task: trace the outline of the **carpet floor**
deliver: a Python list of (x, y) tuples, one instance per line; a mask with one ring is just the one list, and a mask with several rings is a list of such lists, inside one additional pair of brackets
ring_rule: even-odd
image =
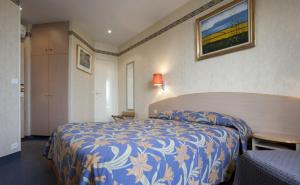
[(22, 142), (22, 152), (17, 153), (9, 156), (0, 158), (0, 184), (7, 185), (56, 185), (55, 177), (49, 165), (47, 160), (42, 155), (43, 150), (47, 140), (29, 140)]

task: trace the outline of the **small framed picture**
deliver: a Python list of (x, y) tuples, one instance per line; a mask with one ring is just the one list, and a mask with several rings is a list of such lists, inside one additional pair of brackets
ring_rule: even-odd
[(79, 45), (77, 45), (77, 68), (81, 70), (90, 74), (92, 74), (93, 58), (92, 54), (88, 51)]
[(200, 60), (225, 54), (238, 51), (244, 49), (250, 48), (255, 46), (254, 4), (254, 0), (234, 0), (230, 2), (210, 13), (201, 17), (196, 20), (196, 54), (197, 60)]

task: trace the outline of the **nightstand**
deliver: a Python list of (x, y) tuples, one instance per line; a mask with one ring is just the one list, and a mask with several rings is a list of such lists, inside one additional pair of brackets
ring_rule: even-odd
[(158, 115), (154, 114), (150, 114), (149, 117), (151, 119), (159, 119)]
[(135, 112), (129, 112), (123, 111), (121, 115), (112, 115), (112, 117), (115, 121), (126, 120), (133, 120), (135, 117)]
[(300, 152), (300, 136), (294, 136), (281, 134), (262, 132), (257, 132), (252, 135), (252, 150), (259, 150), (263, 149), (272, 150), (294, 150)]

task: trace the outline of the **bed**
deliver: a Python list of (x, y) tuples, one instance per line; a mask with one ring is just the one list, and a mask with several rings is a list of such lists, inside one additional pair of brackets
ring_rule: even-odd
[(52, 161), (59, 177), (60, 182), (67, 185), (76, 184), (84, 185), (91, 184), (111, 184), (115, 185), (120, 184), (141, 184), (146, 185), (155, 184), (159, 185), (166, 184), (188, 184), (192, 185), (201, 184), (218, 184), (226, 181), (231, 177), (235, 167), (235, 162), (240, 153), (246, 151), (247, 147), (247, 140), (251, 134), (251, 130), (243, 120), (230, 116), (213, 112), (177, 111), (166, 111), (157, 113), (157, 119), (135, 120), (119, 122), (97, 123), (71, 123), (60, 126), (52, 134), (47, 145), (45, 152), (45, 156)]

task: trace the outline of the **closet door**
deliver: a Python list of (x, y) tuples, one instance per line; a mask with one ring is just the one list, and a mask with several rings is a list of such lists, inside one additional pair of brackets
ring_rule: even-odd
[(48, 54), (52, 55), (61, 54), (67, 54), (68, 52), (68, 48), (69, 42), (68, 37), (69, 37), (68, 33), (68, 29), (69, 27), (67, 23), (61, 22), (63, 23), (57, 23), (49, 24), (52, 26), (49, 26), (48, 31), (49, 42), (48, 47), (49, 45), (49, 50)]
[(67, 123), (68, 114), (67, 109), (68, 111), (68, 55), (49, 55), (49, 133), (50, 135), (52, 131), (54, 131), (57, 126)]
[(37, 26), (33, 26), (32, 33), (31, 32), (32, 36), (31, 44), (32, 50), (32, 55), (47, 55), (48, 51), (48, 36), (49, 34), (48, 27), (44, 25), (39, 25)]
[(32, 135), (49, 135), (48, 130), (49, 130), (48, 125), (48, 96), (49, 98), (48, 89), (48, 56), (46, 55), (33, 56), (35, 55), (32, 56), (31, 71), (31, 121)]

